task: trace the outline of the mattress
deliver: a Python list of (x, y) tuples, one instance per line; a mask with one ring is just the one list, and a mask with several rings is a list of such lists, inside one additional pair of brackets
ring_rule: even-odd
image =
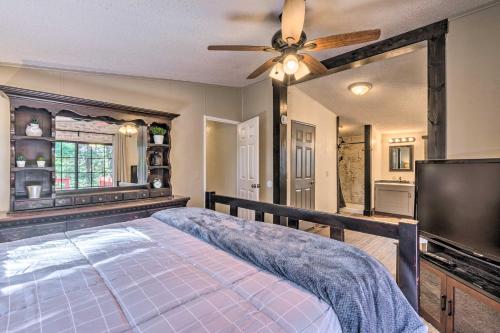
[(339, 320), (332, 308), (316, 296), (291, 282), (273, 275), (192, 236), (151, 217), (117, 224), (32, 238), (0, 244), (0, 332), (242, 332), (341, 332)]

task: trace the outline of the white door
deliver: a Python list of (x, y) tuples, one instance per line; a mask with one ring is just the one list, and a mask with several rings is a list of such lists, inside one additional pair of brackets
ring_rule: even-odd
[[(259, 201), (259, 190), (260, 186), (259, 181), (259, 116), (238, 124), (237, 132), (238, 131), (237, 145), (238, 149), (238, 173), (237, 177), (238, 195), (241, 198)], [(254, 212), (246, 209), (239, 209), (239, 216), (248, 219), (254, 219)]]

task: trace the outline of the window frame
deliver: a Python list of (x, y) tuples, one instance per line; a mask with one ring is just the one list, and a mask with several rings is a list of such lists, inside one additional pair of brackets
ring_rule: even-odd
[[(106, 169), (106, 161), (110, 159), (113, 164), (113, 156), (114, 152), (112, 143), (96, 143), (84, 141), (56, 140), (54, 144), (61, 143), (68, 143), (75, 144), (75, 153), (74, 157), (66, 157), (60, 156), (59, 159), (74, 159), (75, 163), (75, 172), (63, 172), (62, 170), (58, 173), (55, 168), (54, 172), (57, 180), (58, 175), (62, 176), (64, 174), (75, 174), (75, 187), (73, 188), (65, 189), (59, 185), (55, 187), (56, 192), (66, 192), (78, 190), (83, 190), (100, 189), (109, 188), (115, 186), (106, 186), (102, 187), (98, 186), (92, 186), (93, 176), (95, 174), (102, 174), (97, 172), (93, 172), (93, 165), (92, 161), (102, 159), (104, 162), (102, 175), (111, 174), (113, 180), (113, 166), (110, 171)], [(79, 155), (80, 148), (79, 150), (80, 145), (99, 145), (104, 146), (105, 151), (103, 158), (93, 158), (93, 154), (94, 150), (92, 147), (90, 150), (90, 158), (87, 158), (91, 161), (90, 166), (90, 172), (80, 172), (79, 167), (79, 161), (80, 153)], [(90, 174), (90, 186), (82, 188), (79, 187), (79, 178), (80, 174)], [(58, 148), (54, 147), (55, 150), (54, 155), (54, 166), (56, 169), (57, 161), (57, 149)], [(106, 151), (106, 147), (111, 147), (111, 157), (107, 157)], [(62, 168), (62, 162), (60, 167)], [(62, 147), (61, 152), (62, 154)]]

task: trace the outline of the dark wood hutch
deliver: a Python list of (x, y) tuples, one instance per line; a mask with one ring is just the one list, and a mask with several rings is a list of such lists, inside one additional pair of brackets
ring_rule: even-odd
[[(71, 218), (75, 220), (75, 207), (90, 212), (92, 207), (104, 205), (112, 209), (97, 209), (104, 215), (114, 214), (124, 207), (129, 211), (139, 211), (133, 208), (135, 202), (137, 207), (147, 207), (148, 212), (160, 207), (185, 206), (188, 198), (176, 197), (172, 196), (170, 154), (172, 121), (178, 114), (85, 99), (0, 85), (0, 89), (10, 98), (10, 211), (7, 219), (1, 219), (0, 228), (26, 224), (28, 220), (36, 224), (38, 216), (43, 216), (44, 223), (61, 219), (61, 212), (72, 213)], [(148, 134), (151, 126), (163, 127), (167, 131), (162, 143), (154, 143), (152, 134), (150, 135), (145, 156), (138, 157), (146, 160), (147, 184), (131, 186), (87, 189), (70, 191), (56, 191), (55, 149), (56, 141), (56, 116), (65, 116), (69, 114), (89, 119), (140, 124), (147, 127)], [(26, 136), (26, 126), (33, 118), (37, 119), (43, 136)], [(29, 199), (26, 186), (33, 183), (41, 186), (41, 198)], [(26, 166), (16, 167), (16, 158), (20, 154), (26, 159)], [(152, 154), (161, 155), (161, 165), (150, 163)], [(153, 188), (152, 183), (153, 179), (161, 179), (162, 188)], [(38, 157), (46, 161), (44, 167), (37, 166), (35, 161)], [(59, 218), (51, 218), (51, 211)]]

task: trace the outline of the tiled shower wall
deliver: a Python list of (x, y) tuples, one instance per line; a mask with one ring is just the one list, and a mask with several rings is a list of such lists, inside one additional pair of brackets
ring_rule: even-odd
[[(346, 203), (364, 204), (364, 144), (345, 144), (341, 146), (339, 156), (343, 157), (339, 164), (339, 173), (341, 188)], [(352, 136), (343, 138), (346, 143), (359, 142), (364, 142), (364, 136)]]

